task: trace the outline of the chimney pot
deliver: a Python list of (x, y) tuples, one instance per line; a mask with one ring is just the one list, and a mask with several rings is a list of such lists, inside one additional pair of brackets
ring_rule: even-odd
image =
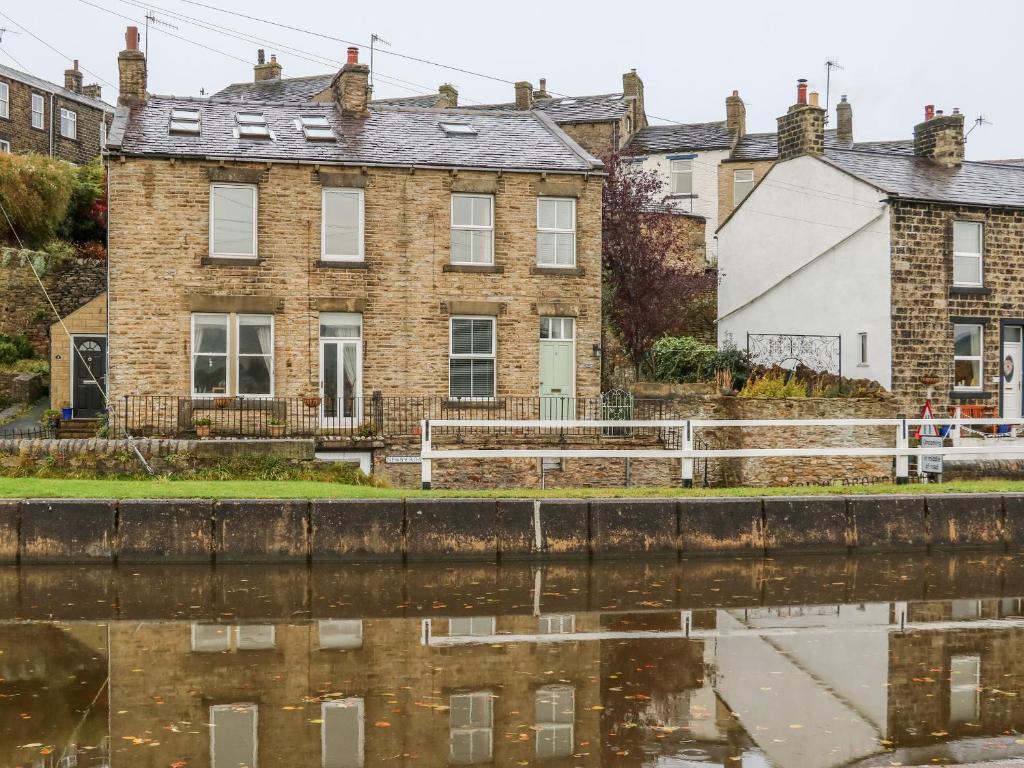
[(282, 68), (277, 61), (276, 54), (272, 54), (268, 63), (266, 60), (264, 49), (258, 49), (257, 59), (257, 63), (254, 67), (254, 82), (258, 82), (272, 80), (281, 80)]
[(944, 114), (943, 110), (940, 109), (935, 111), (935, 116), (940, 117)]
[(933, 104), (929, 104), (925, 106), (925, 121), (930, 120), (934, 118), (935, 114), (935, 108)]
[(952, 112), (952, 114), (956, 115), (960, 114), (960, 112), (959, 108), (954, 108)]
[(539, 89), (535, 93), (535, 98), (548, 98), (548, 94), (546, 90), (546, 78), (539, 78)]
[(66, 89), (75, 93), (82, 93), (83, 87), (83, 75), (79, 68), (79, 61), (75, 58), (72, 68), (65, 70), (65, 81), (64, 85)]
[(257, 64), (265, 64), (265, 50), (261, 48), (257, 52)]
[(139, 36), (138, 28), (134, 26), (128, 26), (125, 35), (126, 45), (126, 50), (138, 50)]
[(358, 55), (359, 51), (358, 47), (352, 46), (347, 49), (347, 64), (354, 64), (358, 63)]
[(798, 79), (797, 96), (797, 102), (795, 103), (802, 105), (807, 103), (807, 80), (802, 78)]
[(809, 94), (809, 101), (810, 105), (815, 107), (819, 106), (819, 93), (816, 91), (811, 91)]
[(120, 52), (118, 56), (119, 82), (119, 94), (118, 101), (119, 105), (128, 106), (145, 102), (147, 85), (147, 64), (145, 56), (138, 48), (139, 37), (137, 27), (129, 26), (125, 33), (126, 49)]

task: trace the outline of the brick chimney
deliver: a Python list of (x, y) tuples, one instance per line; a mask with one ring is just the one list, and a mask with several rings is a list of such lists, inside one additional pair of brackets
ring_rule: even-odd
[(100, 85), (95, 83), (93, 84), (85, 85), (82, 90), (82, 94), (89, 97), (99, 100), (102, 98), (102, 89)]
[(848, 101), (846, 95), (842, 95), (840, 101), (836, 106), (837, 132), (837, 140), (840, 146), (848, 146), (853, 144), (853, 124), (852, 107)]
[(369, 66), (358, 62), (359, 48), (350, 46), (347, 50), (347, 60), (345, 64), (333, 80), (331, 88), (334, 102), (344, 115), (364, 116), (368, 115), (369, 86), (368, 80), (369, 74)]
[(435, 106), (442, 108), (456, 108), (458, 105), (458, 91), (452, 84), (446, 83), (439, 86), (438, 91), (438, 97)]
[(65, 89), (77, 93), (82, 93), (83, 83), (83, 75), (79, 68), (78, 59), (74, 60), (73, 68), (65, 70), (64, 74), (65, 84)]
[(727, 127), (731, 135), (735, 138), (739, 138), (744, 136), (746, 132), (745, 114), (745, 104), (739, 95), (738, 90), (734, 90), (731, 95), (726, 98), (726, 121)]
[(128, 26), (125, 36), (126, 48), (118, 54), (119, 82), (119, 93), (118, 104), (125, 106), (142, 103), (146, 101), (147, 71), (145, 55), (139, 50), (139, 33), (136, 26)]
[(265, 60), (265, 53), (264, 49), (258, 49), (257, 56), (257, 62), (254, 66), (254, 82), (258, 82), (270, 80), (281, 80), (282, 66), (276, 61), (276, 55), (272, 54), (268, 64)]
[(623, 84), (623, 97), (628, 98), (633, 98), (633, 130), (635, 131), (647, 126), (647, 121), (644, 102), (644, 83), (634, 68), (628, 72), (623, 74), (622, 78)]
[(778, 160), (782, 161), (803, 155), (822, 155), (824, 148), (824, 120), (825, 110), (817, 105), (817, 94), (812, 94), (811, 103), (808, 103), (807, 83), (805, 79), (798, 80), (797, 102), (788, 109), (787, 113), (777, 119)]
[(964, 159), (964, 117), (956, 108), (951, 115), (943, 115), (942, 111), (936, 111), (933, 105), (926, 105), (925, 110), (925, 121), (914, 127), (914, 154), (919, 157), (926, 157), (942, 167), (959, 167)]
[(527, 81), (520, 81), (515, 83), (515, 105), (517, 110), (531, 110), (533, 106), (533, 87), (531, 83)]

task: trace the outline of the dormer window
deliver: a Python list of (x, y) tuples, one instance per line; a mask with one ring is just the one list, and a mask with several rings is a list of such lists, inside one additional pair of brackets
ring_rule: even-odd
[(477, 131), (471, 124), (449, 123), (443, 122), (438, 124), (447, 136), (477, 136)]
[(336, 138), (326, 117), (322, 116), (301, 116), (298, 121), (300, 129), (301, 129), (305, 138), (310, 141), (334, 141)]
[(199, 135), (200, 131), (200, 114), (198, 109), (173, 108), (171, 112), (169, 132), (173, 134), (195, 135)]
[(264, 114), (252, 112), (241, 112), (236, 114), (236, 119), (238, 126), (237, 130), (239, 138), (270, 138), (270, 134)]

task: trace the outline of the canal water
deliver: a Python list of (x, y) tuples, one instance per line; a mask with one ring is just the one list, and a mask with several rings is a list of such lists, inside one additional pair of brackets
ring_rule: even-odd
[(548, 564), (297, 567), (244, 566), (11, 567), (0, 572), (0, 767), (231, 768), (492, 765), (790, 768), (1011, 764), (1024, 753), (1024, 556), (983, 553), (762, 560), (749, 559)]

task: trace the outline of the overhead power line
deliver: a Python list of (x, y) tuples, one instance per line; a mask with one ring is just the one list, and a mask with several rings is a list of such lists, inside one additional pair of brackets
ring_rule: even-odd
[[(52, 51), (56, 53), (68, 62), (74, 61), (74, 58), (68, 56), (38, 36), (8, 15), (0, 11), (1, 16), (17, 26), (17, 27)], [(82, 66), (82, 70), (88, 73), (105, 84), (116, 89), (117, 86), (86, 67)]]

